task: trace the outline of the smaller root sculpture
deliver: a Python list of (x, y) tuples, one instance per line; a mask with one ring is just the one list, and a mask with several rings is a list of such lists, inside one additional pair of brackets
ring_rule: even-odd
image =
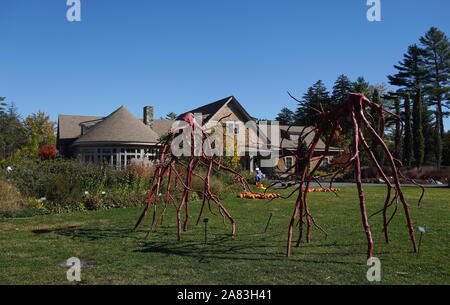
[[(199, 125), (192, 113), (187, 113), (183, 117), (184, 126), (171, 129), (168, 135), (159, 142), (162, 147), (160, 159), (156, 166), (152, 186), (145, 206), (133, 229), (136, 230), (150, 209), (154, 210), (149, 232), (155, 231), (157, 227), (163, 220), (169, 206), (173, 205), (176, 211), (177, 223), (177, 239), (181, 240), (182, 232), (188, 231), (189, 213), (189, 198), (192, 193), (200, 194), (202, 202), (196, 224), (198, 224), (206, 205), (212, 214), (217, 215), (211, 208), (211, 204), (215, 205), (226, 224), (225, 218), (231, 223), (231, 235), (236, 236), (236, 222), (222, 203), (218, 195), (213, 193), (211, 186), (211, 175), (226, 172), (233, 174), (237, 182), (241, 184), (243, 190), (250, 191), (249, 186), (244, 177), (234, 170), (223, 164), (220, 156), (206, 154), (202, 147), (211, 144), (212, 139), (211, 135), (206, 128)], [(176, 135), (181, 137), (180, 132), (186, 135), (183, 144), (187, 146), (188, 155), (174, 155), (174, 151), (180, 148), (174, 139)], [(199, 178), (203, 185), (202, 189), (192, 189), (193, 177)], [(158, 213), (158, 206), (162, 205), (162, 210)], [(184, 210), (184, 220), (181, 219)], [(176, 197), (181, 194), (181, 198)]]
[[(325, 234), (328, 234), (316, 221), (310, 211), (308, 200), (309, 189), (312, 182), (316, 182), (324, 189), (316, 175), (317, 170), (328, 153), (332, 143), (338, 141), (338, 131), (343, 121), (350, 121), (352, 126), (352, 146), (347, 148), (351, 153), (347, 161), (337, 165), (339, 169), (330, 174), (331, 181), (329, 188), (331, 189), (334, 178), (339, 174), (353, 167), (355, 181), (357, 188), (362, 224), (367, 240), (367, 255), (370, 259), (373, 255), (374, 243), (366, 207), (366, 198), (362, 184), (361, 169), (361, 160), (364, 153), (368, 155), (369, 159), (380, 175), (386, 186), (386, 196), (382, 210), (374, 214), (383, 213), (383, 227), (385, 242), (389, 243), (389, 233), (388, 228), (400, 202), (404, 210), (407, 228), (414, 252), (418, 250), (414, 233), (413, 222), (411, 218), (410, 207), (405, 198), (400, 183), (400, 178), (404, 178), (400, 170), (401, 162), (394, 157), (383, 140), (385, 112), (399, 119), (399, 117), (367, 99), (364, 95), (350, 92), (347, 102), (329, 111), (312, 108), (316, 113), (314, 126), (307, 132), (306, 126), (298, 140), (298, 149), (294, 151), (283, 151), (281, 157), (288, 156), (293, 156), (295, 161), (291, 168), (287, 169), (285, 173), (298, 184), (294, 191), (284, 198), (288, 198), (297, 193), (294, 210), (289, 223), (286, 254), (290, 257), (294, 226), (298, 226), (299, 234), (296, 245), (299, 246), (303, 238), (304, 229), (306, 225), (306, 242), (310, 242), (312, 228), (316, 228)], [(383, 155), (387, 161), (392, 178), (390, 179), (374, 153), (374, 145), (381, 147)], [(379, 118), (379, 126), (373, 127), (370, 121), (371, 117), (370, 113), (375, 113)], [(305, 137), (315, 131), (313, 139), (307, 148), (303, 145)], [(325, 150), (318, 152), (317, 148), (320, 139), (325, 139)], [(395, 210), (389, 217), (389, 208), (395, 203)], [(281, 181), (275, 181), (267, 190)], [(295, 100), (301, 104), (303, 103), (289, 94)], [(418, 204), (423, 196), (423, 192)], [(369, 142), (366, 136), (370, 138)]]

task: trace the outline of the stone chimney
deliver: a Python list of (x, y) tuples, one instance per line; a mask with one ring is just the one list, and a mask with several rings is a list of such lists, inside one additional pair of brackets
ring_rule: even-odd
[(153, 106), (145, 106), (143, 109), (143, 120), (144, 124), (148, 125), (148, 126), (152, 127), (153, 119)]

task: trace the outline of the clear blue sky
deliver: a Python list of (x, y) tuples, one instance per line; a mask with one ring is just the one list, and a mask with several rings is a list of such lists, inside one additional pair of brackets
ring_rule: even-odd
[[(386, 75), (394, 72), (393, 65), (399, 61), (409, 45), (414, 43), (432, 26), (436, 26), (450, 35), (450, 0), (382, 0), (382, 22), (368, 22), (366, 18), (366, 0), (333, 1), (329, 0), (226, 0), (82, 0), (82, 21), (69, 23), (66, 19), (66, 0), (0, 0), (0, 95), (15, 103), (23, 116), (39, 110), (49, 113), (55, 121), (58, 114), (106, 115), (123, 105), (140, 117), (143, 105), (154, 105), (156, 118), (171, 111), (178, 113), (233, 94), (253, 116), (271, 119), (285, 106), (295, 109), (296, 105), (286, 94), (287, 89), (300, 97), (313, 82), (322, 79), (329, 88), (339, 74), (343, 73), (354, 79), (361, 74), (373, 84), (387, 82)], [(446, 120), (446, 129), (450, 129), (450, 121)]]

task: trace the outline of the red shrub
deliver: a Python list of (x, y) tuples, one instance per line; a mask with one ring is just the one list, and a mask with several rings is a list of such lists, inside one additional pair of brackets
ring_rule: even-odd
[(39, 156), (40, 160), (50, 160), (55, 159), (57, 154), (56, 147), (53, 145), (48, 145), (41, 147), (39, 151)]

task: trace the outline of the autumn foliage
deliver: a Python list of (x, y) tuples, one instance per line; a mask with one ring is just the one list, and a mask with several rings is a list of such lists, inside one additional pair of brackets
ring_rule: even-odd
[(53, 145), (46, 145), (42, 147), (41, 147), (39, 151), (39, 156), (40, 160), (51, 160), (55, 159), (57, 154), (56, 147)]

